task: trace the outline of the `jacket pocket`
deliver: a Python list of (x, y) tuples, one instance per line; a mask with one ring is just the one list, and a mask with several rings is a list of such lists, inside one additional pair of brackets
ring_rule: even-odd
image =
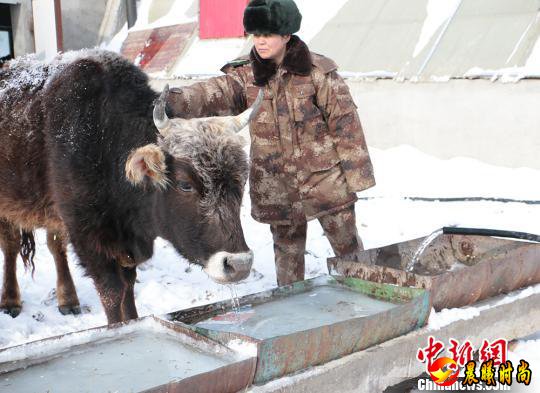
[[(254, 119), (250, 123), (250, 134), (253, 147), (253, 145), (261, 146), (274, 145), (279, 142), (279, 133), (275, 118), (272, 102), (273, 102), (273, 93), (268, 89), (264, 89), (263, 101), (259, 110)], [(260, 88), (256, 86), (248, 86), (247, 89), (248, 104), (252, 105), (258, 95)]]
[(293, 114), (295, 122), (304, 122), (316, 118), (320, 118), (322, 121), (322, 114), (316, 104), (315, 87), (311, 84), (302, 84), (293, 86), (293, 108), (294, 112)]
[[(272, 101), (274, 97), (272, 91), (266, 88), (262, 88), (264, 93), (263, 97), (263, 101), (259, 110), (256, 117), (255, 116), (254, 122), (265, 123), (275, 123), (275, 119), (273, 111)], [(257, 86), (247, 86), (247, 92), (248, 106), (252, 106), (258, 95), (261, 88)]]

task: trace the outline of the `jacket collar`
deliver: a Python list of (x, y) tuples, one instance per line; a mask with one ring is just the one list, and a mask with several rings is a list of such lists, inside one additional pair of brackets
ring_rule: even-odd
[[(281, 65), (283, 69), (291, 73), (304, 76), (310, 75), (312, 68), (312, 61), (310, 52), (306, 44), (299, 38), (295, 35), (293, 35), (287, 45), (285, 57)], [(250, 54), (250, 58), (256, 86), (263, 86), (275, 75), (278, 67), (274, 61), (262, 59), (258, 54), (254, 46)]]

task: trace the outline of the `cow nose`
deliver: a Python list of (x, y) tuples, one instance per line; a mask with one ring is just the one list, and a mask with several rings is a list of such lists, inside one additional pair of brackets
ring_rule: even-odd
[(210, 257), (206, 266), (204, 269), (211, 278), (215, 281), (222, 284), (236, 282), (246, 278), (249, 275), (253, 261), (253, 254), (252, 250), (247, 252), (235, 253), (219, 252)]
[(225, 271), (233, 275), (240, 275), (243, 273), (250, 271), (253, 259), (253, 252), (248, 252), (250, 253), (233, 254), (225, 256), (223, 260), (223, 263)]

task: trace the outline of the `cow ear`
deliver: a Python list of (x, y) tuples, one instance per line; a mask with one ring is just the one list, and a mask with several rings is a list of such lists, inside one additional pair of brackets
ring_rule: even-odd
[(146, 177), (150, 180), (154, 186), (163, 189), (167, 187), (168, 180), (166, 174), (166, 164), (165, 155), (161, 149), (155, 144), (150, 144), (139, 148), (131, 152), (127, 160), (125, 168), (127, 180), (135, 185), (139, 185), (143, 183)]

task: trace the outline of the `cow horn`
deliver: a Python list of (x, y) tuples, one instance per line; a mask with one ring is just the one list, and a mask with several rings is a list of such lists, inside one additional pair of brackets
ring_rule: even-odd
[(262, 103), (264, 94), (262, 89), (260, 89), (257, 97), (255, 101), (252, 106), (242, 113), (234, 118), (234, 124), (233, 131), (239, 132), (254, 118), (258, 111)]
[(154, 123), (156, 127), (163, 136), (167, 135), (171, 125), (171, 122), (167, 115), (165, 110), (167, 98), (169, 93), (169, 85), (167, 84), (164, 88), (160, 96), (155, 104), (153, 112), (153, 117)]

